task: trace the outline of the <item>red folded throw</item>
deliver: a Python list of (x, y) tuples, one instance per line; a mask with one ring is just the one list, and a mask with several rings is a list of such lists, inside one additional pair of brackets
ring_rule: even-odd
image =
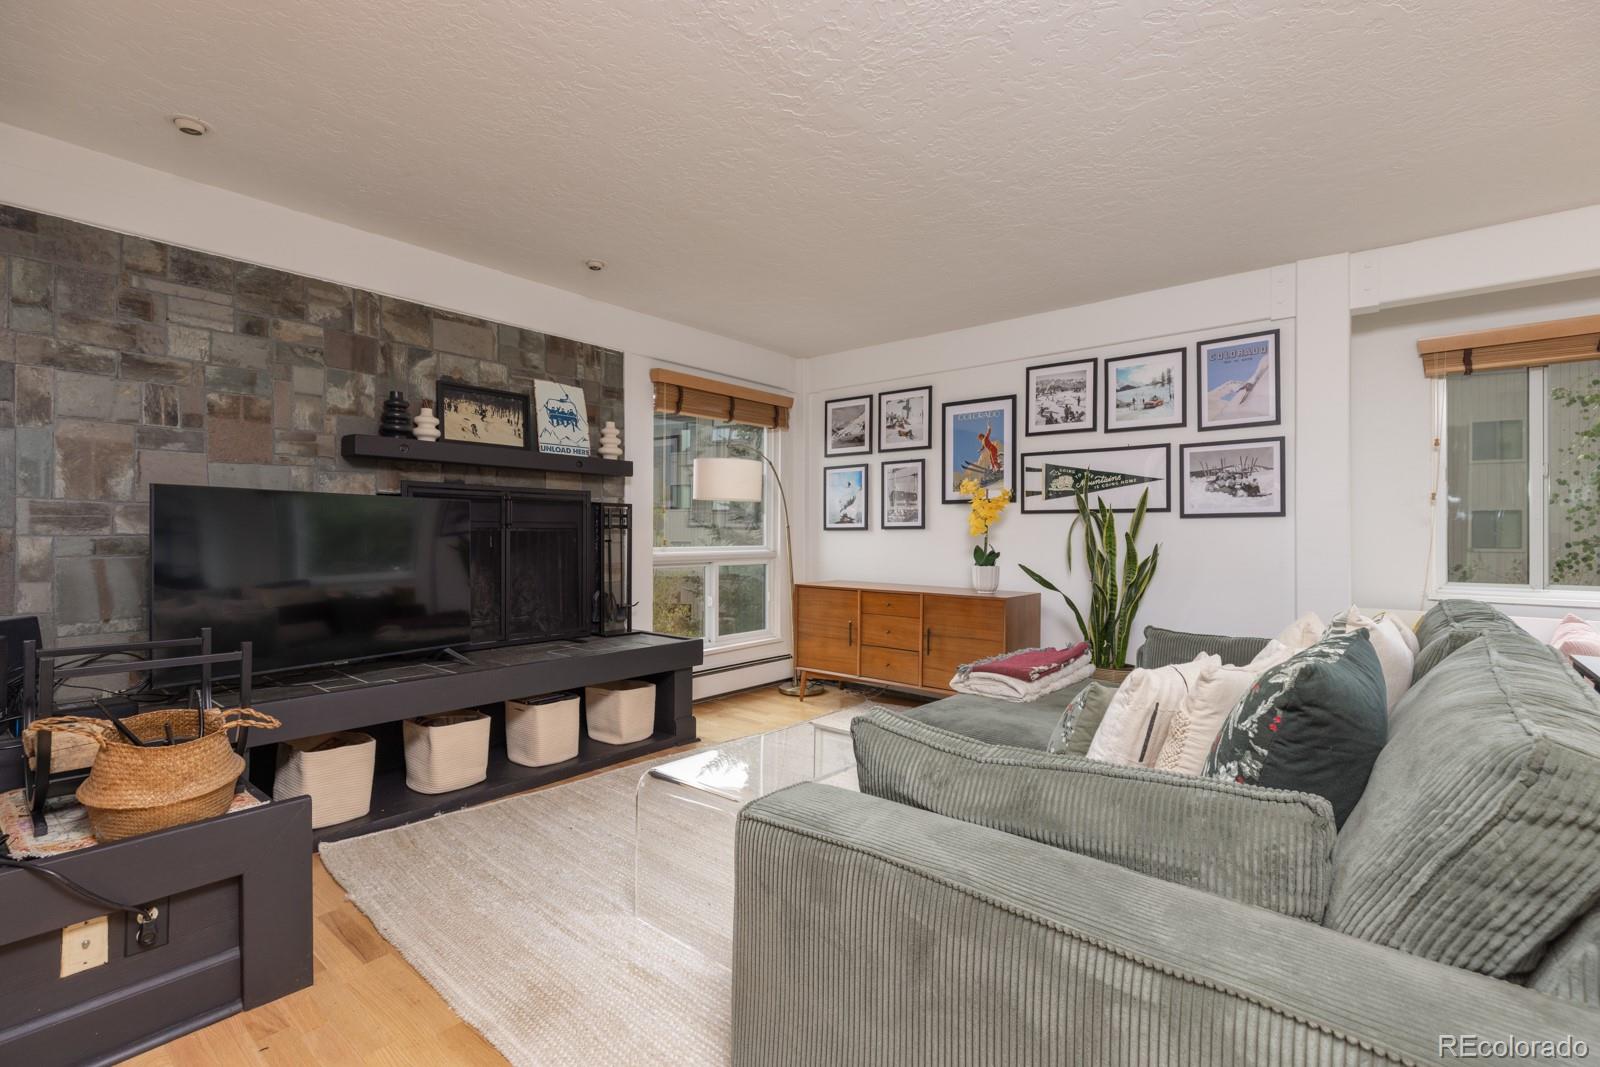
[(1025, 650), (973, 664), (972, 673), (994, 674), (1030, 682), (1053, 674), (1072, 664), (1088, 651), (1088, 643), (1082, 642), (1065, 649), (1046, 648)]

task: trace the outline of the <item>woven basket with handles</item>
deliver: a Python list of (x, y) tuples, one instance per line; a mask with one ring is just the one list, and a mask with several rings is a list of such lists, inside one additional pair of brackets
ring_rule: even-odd
[[(249, 708), (207, 710), (205, 736), (179, 744), (143, 747), (130, 743), (108, 720), (76, 716), (61, 716), (39, 720), (32, 727), (88, 738), (99, 747), (90, 774), (77, 791), (77, 799), (85, 809), (98, 841), (108, 842), (220, 815), (228, 810), (245, 763), (228, 742), (227, 730), (243, 727), (273, 729), (281, 724), (277, 719)], [(196, 709), (163, 709), (126, 716), (121, 722), (140, 740), (161, 741), (169, 724), (176, 736), (192, 736), (198, 724)]]

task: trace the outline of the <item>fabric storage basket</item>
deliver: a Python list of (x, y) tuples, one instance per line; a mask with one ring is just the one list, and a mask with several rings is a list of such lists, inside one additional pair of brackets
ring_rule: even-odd
[[(140, 741), (157, 743), (141, 746), (128, 741), (108, 720), (71, 716), (42, 719), (33, 724), (37, 728), (89, 737), (99, 748), (89, 775), (77, 791), (77, 800), (84, 808), (97, 841), (109, 842), (221, 815), (230, 808), (245, 761), (233, 749), (226, 731), (239, 727), (276, 728), (280, 721), (249, 708), (207, 710), (204, 715), (205, 733), (199, 734), (200, 713), (194, 709), (155, 710), (124, 717), (120, 721)], [(190, 740), (165, 745), (169, 727), (173, 736)]]
[(585, 694), (588, 736), (594, 740), (609, 744), (624, 744), (643, 740), (653, 732), (655, 701), (655, 685), (634, 679), (586, 687)]
[(579, 751), (580, 699), (574, 692), (506, 702), (506, 741), (508, 758), (519, 765), (539, 767), (575, 758)]
[(286, 742), (279, 746), (272, 799), (281, 800), (303, 795), (310, 796), (312, 804), (312, 829), (318, 829), (364, 816), (370, 809), (376, 750), (375, 740), (368, 734), (352, 731), (345, 731)]
[(487, 773), (490, 719), (478, 711), (467, 710), (406, 720), (403, 725), (407, 788), (417, 792), (435, 794), (461, 789), (485, 780)]

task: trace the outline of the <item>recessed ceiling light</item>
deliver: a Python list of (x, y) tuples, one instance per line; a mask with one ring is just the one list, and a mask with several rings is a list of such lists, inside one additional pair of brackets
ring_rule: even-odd
[(180, 132), (186, 135), (197, 137), (202, 136), (209, 132), (210, 126), (203, 121), (191, 116), (179, 115), (173, 117), (171, 121)]
[(605, 260), (591, 259), (584, 262), (586, 266), (590, 271), (598, 272), (604, 270), (606, 266)]

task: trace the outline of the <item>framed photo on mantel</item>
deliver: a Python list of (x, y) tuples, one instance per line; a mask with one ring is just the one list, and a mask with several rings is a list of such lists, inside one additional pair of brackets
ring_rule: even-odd
[(882, 452), (905, 451), (923, 449), (931, 447), (931, 385), (878, 393), (878, 450)]
[(868, 530), (869, 517), (868, 502), (868, 466), (863, 464), (824, 468), (824, 531)]
[(522, 449), (529, 448), (530, 399), (527, 394), (484, 388), (453, 379), (439, 379), (436, 386), (437, 401), (436, 414), (440, 421), (440, 440), (483, 444)]
[(1016, 396), (1009, 395), (942, 404), (942, 460), (940, 474), (942, 503), (965, 504), (969, 500), (958, 490), (963, 480), (972, 479), (993, 495), (1004, 489), (1015, 492), (1015, 428)]
[(885, 461), (880, 465), (882, 512), (880, 528), (885, 530), (902, 529), (923, 529), (925, 525), (925, 460), (920, 458), (913, 460)]

